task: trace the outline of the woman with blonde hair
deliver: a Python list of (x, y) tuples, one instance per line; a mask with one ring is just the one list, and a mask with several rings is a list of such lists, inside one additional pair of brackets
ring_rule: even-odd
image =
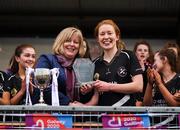
[[(71, 101), (78, 100), (78, 96), (77, 91), (75, 88), (75, 84), (76, 80), (73, 68), (72, 67), (74, 60), (78, 57), (83, 57), (84, 53), (83, 41), (83, 37), (82, 32), (78, 29), (74, 27), (68, 27), (64, 29), (57, 36), (52, 48), (53, 54), (44, 54), (40, 56), (37, 62), (36, 67), (37, 68), (49, 68), (47, 69), (59, 68), (58, 84), (59, 100), (59, 104), (62, 105), (68, 105)], [(44, 90), (44, 99), (46, 104), (52, 105), (52, 101), (51, 97), (52, 95), (51, 91), (51, 87)], [(38, 101), (39, 95), (36, 88), (36, 90), (33, 95), (36, 95), (35, 103)]]

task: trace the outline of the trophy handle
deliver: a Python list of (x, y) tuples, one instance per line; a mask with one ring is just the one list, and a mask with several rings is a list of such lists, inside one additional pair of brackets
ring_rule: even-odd
[(53, 68), (52, 70), (51, 68), (51, 73), (53, 78), (52, 79), (52, 90), (51, 88), (52, 94), (52, 106), (59, 106), (60, 105), (59, 102), (58, 85), (58, 83), (57, 79), (59, 75), (59, 68)]
[(28, 105), (32, 105), (32, 103), (29, 90), (30, 76), (34, 71), (34, 69), (30, 68), (26, 68), (26, 73), (25, 71), (26, 75), (26, 100), (25, 104)]
[(58, 77), (60, 72), (59, 73), (59, 68), (54, 68), (49, 71), (51, 71), (51, 75), (55, 74), (56, 76), (57, 77)]

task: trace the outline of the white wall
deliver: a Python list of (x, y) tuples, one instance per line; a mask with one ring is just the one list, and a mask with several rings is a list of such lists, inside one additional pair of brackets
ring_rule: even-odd
[[(37, 57), (42, 53), (51, 53), (51, 49), (55, 38), (37, 38), (39, 37), (33, 38), (13, 38), (9, 37), (7, 38), (0, 38), (0, 47), (2, 51), (0, 53), (0, 70), (5, 70), (8, 66), (9, 61), (14, 52), (15, 49), (17, 45), (26, 43), (31, 44), (36, 48), (37, 56)], [(158, 49), (162, 48), (162, 47), (166, 41), (171, 40), (173, 39), (144, 39), (146, 40), (150, 43), (154, 51), (158, 50)], [(127, 49), (132, 50), (135, 42), (139, 40), (140, 39), (124, 39), (122, 40), (126, 43)], [(98, 45), (94, 39), (87, 39), (90, 45), (90, 47), (95, 46), (93, 45)]]

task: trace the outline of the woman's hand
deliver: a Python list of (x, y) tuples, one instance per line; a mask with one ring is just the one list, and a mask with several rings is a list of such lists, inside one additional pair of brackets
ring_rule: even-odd
[(179, 91), (175, 91), (177, 92), (174, 94), (174, 99), (179, 102), (180, 102), (180, 90)]
[(154, 71), (153, 73), (154, 69), (148, 68), (147, 70), (147, 74), (148, 82), (152, 85), (153, 84), (155, 79), (154, 78)]
[(163, 84), (162, 81), (160, 74), (155, 70), (152, 72), (154, 73), (154, 77), (156, 85), (159, 86)]
[(90, 92), (91, 90), (92, 92), (93, 86), (92, 84), (85, 84), (80, 87), (80, 92), (84, 95)]
[(84, 104), (77, 101), (76, 101), (69, 103), (69, 106), (86, 106)]
[(26, 79), (23, 79), (21, 82), (21, 89), (20, 90), (23, 95), (26, 91)]
[(110, 83), (104, 82), (106, 81), (96, 80), (94, 84), (94, 86), (97, 90), (99, 92), (106, 92), (110, 91)]

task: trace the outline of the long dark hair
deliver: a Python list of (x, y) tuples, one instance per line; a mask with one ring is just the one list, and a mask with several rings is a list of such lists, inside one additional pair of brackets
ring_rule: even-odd
[(176, 42), (172, 41), (168, 41), (168, 43), (167, 41), (164, 47), (162, 48), (165, 49), (171, 48), (169, 49), (176, 48), (177, 49), (177, 53), (179, 54), (176, 55), (177, 59), (177, 68), (176, 69), (177, 73), (180, 73), (180, 48), (178, 44)]
[(176, 48), (178, 53), (177, 57), (180, 57), (180, 48), (177, 43), (172, 41), (168, 41), (163, 48), (164, 49), (172, 48)]
[(35, 51), (35, 49), (32, 45), (28, 44), (22, 44), (18, 46), (17, 46), (13, 55), (10, 60), (9, 65), (9, 67), (8, 72), (12, 74), (13, 74), (17, 73), (19, 69), (18, 62), (17, 62), (15, 57), (20, 57), (20, 56), (25, 48), (33, 48)]
[(90, 58), (91, 60), (90, 49), (88, 42), (86, 38), (84, 38), (84, 41), (86, 45), (86, 51), (83, 57), (84, 58)]
[(160, 59), (164, 60), (164, 57), (166, 57), (168, 61), (170, 66), (171, 66), (171, 70), (174, 72), (176, 72), (177, 66), (177, 58), (175, 52), (171, 49), (164, 49), (160, 50), (158, 54), (160, 57)]

